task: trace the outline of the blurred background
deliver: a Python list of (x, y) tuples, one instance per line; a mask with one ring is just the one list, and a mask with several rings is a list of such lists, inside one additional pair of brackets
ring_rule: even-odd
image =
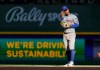
[[(0, 63), (3, 64), (46, 64), (55, 65), (55, 64), (59, 65), (67, 63), (66, 56), (64, 56), (64, 48), (62, 47), (63, 41), (62, 39), (63, 29), (60, 25), (60, 19), (61, 19), (59, 15), (62, 6), (65, 5), (69, 7), (71, 13), (75, 14), (78, 18), (80, 23), (80, 25), (76, 30), (77, 37), (76, 38), (76, 44), (75, 42), (76, 49), (75, 64), (80, 65), (100, 65), (100, 0), (0, 0)], [(26, 45), (27, 43), (27, 47)]]

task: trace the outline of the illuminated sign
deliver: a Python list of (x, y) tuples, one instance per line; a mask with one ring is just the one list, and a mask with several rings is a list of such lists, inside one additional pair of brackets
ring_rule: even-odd
[[(39, 61), (43, 63), (44, 63), (45, 60), (49, 62), (50, 63), (54, 63), (58, 61), (59, 59), (59, 62), (65, 62), (66, 60), (65, 51), (63, 41), (62, 39), (51, 39), (47, 38), (39, 39), (36, 38), (32, 39), (19, 39), (15, 38), (13, 39), (7, 38), (9, 39), (0, 39), (0, 46), (1, 44), (0, 53), (0, 62), (4, 63), (2, 62), (8, 63), (6, 62), (15, 63), (13, 62), (20, 63), (22, 60), (23, 62), (21, 63), (26, 63), (23, 61), (27, 61), (25, 62), (30, 63), (30, 60), (37, 64), (38, 64), (40, 63), (35, 61)], [(77, 39), (76, 42), (76, 54), (75, 58), (76, 62), (78, 60), (83, 61), (85, 59), (84, 54), (84, 39)], [(17, 61), (19, 62), (16, 62)]]

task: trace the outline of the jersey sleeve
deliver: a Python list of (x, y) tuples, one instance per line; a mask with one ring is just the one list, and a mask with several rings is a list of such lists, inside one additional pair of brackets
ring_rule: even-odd
[(77, 17), (75, 16), (73, 16), (73, 24), (69, 26), (71, 27), (69, 28), (75, 28), (79, 26), (79, 22)]

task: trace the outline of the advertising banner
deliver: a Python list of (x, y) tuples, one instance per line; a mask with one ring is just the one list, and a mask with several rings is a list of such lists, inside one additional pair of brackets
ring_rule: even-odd
[[(0, 60), (1, 64), (63, 64), (67, 62), (67, 58), (66, 60), (64, 45), (62, 39), (56, 39), (52, 38), (52, 39), (47, 38), (39, 39), (33, 38), (35, 39), (27, 39), (13, 38), (15, 39), (10, 38), (4, 39), (6, 38), (1, 38), (0, 41)], [(84, 49), (85, 42), (84, 39), (77, 39), (76, 42), (75, 47), (76, 45), (75, 55), (76, 53), (75, 60), (75, 61), (79, 61), (81, 62), (85, 60)]]
[[(0, 32), (62, 32), (63, 30), (64, 29), (60, 26), (60, 22), (61, 18), (60, 18), (59, 14), (61, 11), (61, 5), (0, 5)], [(80, 24), (80, 26), (75, 30), (78, 32), (99, 32), (100, 30), (99, 26), (100, 27), (99, 23), (100, 17), (98, 16), (100, 9), (100, 8), (96, 6), (82, 5), (78, 6), (80, 5), (68, 5), (69, 8), (71, 13), (76, 15), (78, 17)], [(98, 11), (94, 11), (97, 9), (98, 9)]]

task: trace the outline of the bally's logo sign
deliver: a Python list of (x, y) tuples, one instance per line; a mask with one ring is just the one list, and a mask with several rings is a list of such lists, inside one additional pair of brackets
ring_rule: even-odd
[(41, 26), (42, 26), (45, 20), (49, 21), (48, 22), (57, 20), (61, 20), (60, 19), (59, 13), (54, 13), (50, 12), (46, 13), (42, 13), (42, 10), (41, 9), (37, 9), (37, 7), (33, 7), (32, 9), (27, 12), (25, 12), (24, 8), (20, 6), (16, 7), (14, 7), (9, 10), (6, 15), (5, 20), (7, 23), (14, 22), (28, 22), (26, 21), (31, 22), (40, 22), (38, 23), (40, 27)]

